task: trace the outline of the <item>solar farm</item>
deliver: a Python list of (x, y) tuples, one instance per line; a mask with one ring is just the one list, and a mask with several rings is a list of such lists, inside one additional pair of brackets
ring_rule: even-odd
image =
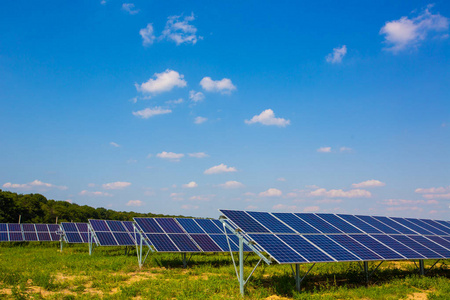
[[(236, 298), (245, 297), (263, 299), (273, 295), (290, 298), (360, 298), (361, 294), (370, 299), (403, 298), (408, 292), (447, 300), (450, 288), (448, 264), (450, 256), (450, 221), (438, 220), (318, 213), (277, 213), (231, 210), (220, 210), (220, 220), (177, 218), (136, 218), (132, 221), (98, 220), (90, 219), (88, 223), (34, 224), (0, 224), (1, 258), (0, 266), (2, 287), (0, 296), (15, 298), (19, 295), (31, 295), (26, 284), (42, 282), (38, 295), (56, 298), (110, 297), (117, 299), (138, 297), (159, 299), (172, 298)], [(67, 278), (63, 270), (76, 270), (78, 282), (57, 283), (58, 277)], [(26, 275), (17, 270), (29, 270), (32, 265), (32, 274)], [(182, 287), (172, 288), (173, 280)], [(100, 291), (92, 292), (99, 286)], [(16, 286), (14, 282), (23, 282)]]

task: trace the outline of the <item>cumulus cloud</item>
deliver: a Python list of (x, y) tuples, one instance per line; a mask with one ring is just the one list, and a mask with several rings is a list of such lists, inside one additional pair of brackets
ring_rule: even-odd
[(280, 127), (284, 127), (290, 124), (290, 120), (287, 120), (283, 118), (276, 118), (272, 109), (266, 109), (268, 110), (264, 110), (261, 114), (253, 116), (251, 120), (245, 120), (246, 125), (247, 124), (251, 124), (258, 123), (265, 125), (271, 125)]
[(120, 145), (114, 142), (110, 142), (110, 145), (114, 147), (120, 147)]
[(308, 196), (315, 197), (337, 198), (368, 198), (372, 196), (370, 192), (365, 190), (359, 189), (353, 189), (348, 191), (344, 191), (341, 189), (334, 189), (327, 191), (327, 190), (323, 188), (319, 188), (319, 189), (309, 192)]
[[(396, 53), (412, 47), (418, 47), (420, 43), (427, 39), (427, 37), (433, 34), (437, 36), (441, 33), (448, 31), (449, 25), (449, 19), (439, 14), (440, 13), (434, 14), (429, 11), (432, 6), (428, 6), (428, 8), (421, 12), (418, 16), (413, 18), (403, 17), (397, 20), (386, 22), (384, 26), (381, 29), (379, 33), (384, 36), (387, 47), (384, 49)], [(449, 35), (441, 34), (440, 37), (444, 38)]]
[(245, 187), (243, 186), (245, 185), (237, 181), (228, 181), (222, 184), (219, 184), (219, 187), (227, 189), (233, 189)]
[(330, 153), (331, 151), (331, 147), (321, 147), (316, 150), (316, 151), (320, 153)]
[(194, 121), (195, 124), (201, 124), (207, 121), (208, 119), (204, 117), (199, 116), (195, 118)]
[(144, 202), (140, 200), (131, 200), (129, 201), (128, 201), (126, 205), (129, 206), (139, 207), (145, 204), (144, 203)]
[(139, 11), (139, 9), (135, 9), (135, 5), (132, 3), (123, 3), (122, 6), (122, 10), (126, 11), (127, 12), (132, 15), (137, 14)]
[(183, 184), (182, 187), (185, 188), (194, 188), (198, 187), (198, 184), (196, 182), (192, 181), (186, 184)]
[(154, 34), (154, 31), (152, 23), (148, 23), (146, 27), (141, 29), (140, 29), (139, 33), (141, 36), (143, 41), (143, 45), (146, 46), (152, 45), (154, 42), (154, 41), (156, 38)]
[(92, 191), (82, 190), (79, 194), (79, 195), (84, 196), (94, 196), (109, 197), (114, 196), (111, 194), (106, 192), (98, 191)]
[(180, 159), (184, 157), (184, 154), (180, 153), (168, 152), (164, 151), (155, 155), (160, 158), (165, 159), (172, 161), (180, 161)]
[(191, 153), (187, 154), (191, 157), (198, 158), (204, 158), (209, 156), (209, 155), (203, 152), (197, 152), (195, 153)]
[(446, 193), (448, 194), (424, 194), (423, 197), (429, 199), (450, 199), (450, 193)]
[(282, 191), (278, 189), (274, 188), (269, 188), (269, 189), (263, 192), (259, 193), (259, 196), (262, 197), (278, 197), (282, 195)]
[(439, 194), (443, 193), (450, 192), (450, 186), (448, 187), (440, 187), (422, 188), (417, 188), (415, 191), (415, 193), (428, 194)]
[(184, 80), (184, 76), (176, 71), (168, 69), (161, 73), (155, 73), (152, 78), (145, 82), (140, 85), (139, 84), (135, 84), (136, 89), (141, 92), (146, 93), (150, 93), (155, 94), (169, 91), (176, 87), (182, 88), (187, 86), (187, 82)]
[(229, 94), (233, 91), (237, 89), (235, 85), (234, 86), (231, 80), (227, 78), (224, 78), (220, 80), (212, 80), (211, 77), (204, 77), (200, 82), (200, 84), (205, 91), (212, 92), (219, 92), (223, 94)]
[(352, 187), (356, 188), (360, 188), (377, 187), (381, 187), (386, 185), (386, 184), (380, 181), (372, 179), (373, 180), (368, 180), (363, 182), (357, 183), (352, 184)]
[(194, 103), (203, 101), (205, 97), (203, 93), (201, 92), (197, 92), (193, 90), (192, 89), (189, 93), (189, 99)]
[(195, 20), (193, 12), (191, 15), (186, 17), (182, 18), (182, 16), (169, 16), (164, 30), (161, 37), (174, 42), (178, 45), (185, 43), (188, 44), (196, 44), (197, 41), (203, 37), (196, 36), (197, 28), (193, 25), (188, 23)]
[(226, 165), (222, 163), (222, 164), (215, 166), (212, 167), (204, 171), (204, 174), (210, 175), (211, 174), (215, 174), (231, 172), (235, 172), (238, 170), (234, 167), (229, 167)]
[(28, 183), (20, 184), (8, 182), (4, 184), (3, 183), (3, 188), (20, 189), (28, 190), (31, 189), (35, 188), (36, 189), (45, 190), (53, 188), (62, 190), (66, 190), (68, 188), (65, 186), (59, 186), (48, 183), (46, 183), (36, 179), (36, 180), (33, 181)]
[(335, 64), (337, 63), (341, 63), (343, 58), (346, 54), (347, 53), (347, 49), (346, 45), (341, 46), (343, 47), (334, 48), (332, 53), (328, 54), (326, 57), (326, 61), (329, 63)]
[(133, 115), (140, 118), (145, 119), (147, 119), (157, 115), (168, 114), (172, 112), (172, 110), (168, 109), (164, 109), (160, 107), (155, 107), (153, 108), (146, 108), (142, 110), (132, 112)]
[(122, 189), (130, 186), (132, 184), (129, 182), (122, 182), (118, 181), (118, 182), (107, 183), (102, 185), (103, 189), (111, 190)]

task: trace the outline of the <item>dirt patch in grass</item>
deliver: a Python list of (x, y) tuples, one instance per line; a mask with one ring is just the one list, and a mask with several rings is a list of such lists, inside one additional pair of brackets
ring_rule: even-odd
[(414, 293), (410, 295), (408, 295), (407, 299), (410, 300), (424, 300), (428, 299), (428, 294), (424, 292), (418, 292)]

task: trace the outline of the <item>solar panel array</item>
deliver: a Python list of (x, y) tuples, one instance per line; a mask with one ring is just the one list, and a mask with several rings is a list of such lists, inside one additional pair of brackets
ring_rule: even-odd
[(59, 236), (56, 232), (60, 230), (59, 224), (32, 224), (26, 223), (22, 224), (14, 223), (0, 223), (0, 242), (15, 241), (59, 241)]
[[(231, 248), (232, 251), (238, 251), (238, 238), (228, 230), (226, 236), (220, 221), (216, 220), (203, 219), (165, 218), (134, 218), (137, 226), (157, 252), (223, 252), (227, 251)], [(228, 247), (227, 235), (230, 240)], [(245, 251), (251, 251), (247, 246)]]
[(90, 225), (94, 232), (99, 245), (102, 246), (129, 246), (136, 245), (139, 241), (139, 234), (134, 234), (133, 223), (132, 221), (124, 221), (102, 220), (94, 220), (90, 219), (89, 221)]
[(450, 258), (450, 223), (443, 221), (420, 219), (349, 215), (318, 213), (277, 213), (242, 211), (219, 210), (227, 217), (226, 222), (234, 228), (240, 228), (247, 240), (253, 240), (264, 251), (280, 264), (291, 263), (354, 261), (392, 260), (421, 259), (433, 259)]
[(88, 243), (88, 227), (87, 223), (74, 223), (62, 222), (61, 225), (61, 230), (62, 228), (64, 238), (67, 243)]

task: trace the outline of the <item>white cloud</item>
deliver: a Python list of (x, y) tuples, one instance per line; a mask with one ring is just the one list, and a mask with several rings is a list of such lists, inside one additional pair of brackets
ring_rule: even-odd
[(254, 210), (258, 208), (258, 207), (253, 205), (249, 205), (244, 209), (249, 210)]
[(448, 194), (424, 194), (423, 197), (427, 199), (450, 199), (450, 193), (446, 193)]
[(183, 103), (185, 101), (181, 98), (180, 98), (176, 100), (170, 100), (165, 102), (166, 104), (170, 104), (175, 105)]
[(201, 124), (207, 121), (208, 119), (204, 117), (199, 116), (195, 118), (194, 123), (197, 124)]
[(122, 6), (122, 10), (126, 11), (127, 12), (132, 15), (137, 14), (139, 11), (139, 9), (135, 9), (135, 5), (132, 3), (123, 3)]
[(415, 191), (415, 193), (428, 194), (438, 194), (445, 193), (450, 191), (450, 186), (448, 187), (440, 187), (434, 188), (436, 187), (426, 188), (417, 188)]
[(342, 200), (340, 199), (323, 199), (315, 201), (317, 203), (325, 204), (338, 203), (342, 203)]
[(316, 150), (316, 151), (320, 153), (330, 153), (331, 151), (331, 147), (321, 147)]
[(117, 181), (119, 182), (114, 182), (110, 183), (102, 184), (103, 189), (114, 190), (118, 189), (122, 189), (130, 186), (132, 184), (129, 182), (123, 182)]
[(351, 152), (354, 150), (352, 148), (346, 147), (340, 147), (340, 152)]
[(3, 183), (3, 188), (22, 189), (27, 190), (37, 188), (35, 189), (43, 190), (47, 190), (53, 188), (64, 190), (69, 189), (65, 186), (59, 186), (48, 183), (43, 182), (39, 180), (35, 180), (33, 181), (28, 183), (20, 184), (8, 182), (4, 184)]
[(332, 53), (328, 54), (326, 57), (326, 61), (329, 63), (335, 64), (337, 63), (341, 63), (343, 58), (346, 54), (347, 53), (347, 49), (346, 45), (341, 46), (343, 47), (334, 48)]
[(132, 112), (133, 115), (137, 117), (139, 117), (143, 119), (147, 119), (157, 115), (168, 114), (172, 112), (172, 110), (168, 109), (164, 109), (160, 107), (156, 107), (152, 108), (148, 108), (138, 111)]
[(310, 207), (305, 207), (303, 210), (303, 212), (316, 212), (320, 210), (320, 207), (318, 206), (308, 206)]
[(245, 123), (248, 124), (260, 123), (264, 125), (271, 125), (280, 127), (284, 127), (290, 124), (290, 120), (287, 120), (283, 118), (276, 118), (272, 109), (266, 109), (268, 110), (264, 110), (261, 114), (253, 116), (251, 120), (245, 120)]
[(279, 210), (287, 212), (298, 212), (302, 210), (297, 206), (293, 205), (277, 204), (272, 207), (273, 210)]
[(120, 147), (120, 145), (114, 142), (110, 142), (110, 145), (114, 147)]
[(191, 157), (198, 158), (204, 158), (209, 156), (209, 155), (203, 152), (197, 152), (195, 153), (191, 153), (187, 154)]
[(415, 211), (422, 212), (423, 210), (423, 208), (415, 206), (402, 206), (404, 207), (398, 206), (399, 207), (395, 206), (397, 207), (389, 207), (385, 210), (390, 211)]
[(129, 201), (128, 201), (126, 205), (129, 206), (139, 207), (145, 204), (144, 203), (144, 202), (140, 200), (131, 200)]
[(368, 198), (372, 196), (370, 192), (365, 190), (359, 189), (353, 189), (348, 191), (344, 191), (341, 189), (337, 190), (335, 189), (327, 191), (327, 190), (323, 188), (319, 188), (319, 189), (310, 192), (308, 195), (313, 197), (317, 197), (338, 198)]
[(182, 201), (184, 200), (183, 195), (184, 197), (184, 193), (171, 193), (170, 196), (173, 199), (171, 200), (178, 201)]
[[(449, 22), (448, 18), (442, 16), (438, 13), (433, 15), (429, 10), (430, 6), (421, 13), (421, 14), (414, 18), (402, 17), (397, 20), (386, 22), (379, 32), (380, 34), (384, 35), (385, 41), (387, 45), (386, 49), (395, 53), (412, 47), (416, 47), (430, 35), (434, 33), (447, 31), (449, 27)], [(445, 38), (445, 34), (441, 37)]]
[(139, 33), (141, 36), (143, 40), (143, 45), (146, 46), (152, 45), (154, 41), (156, 37), (155, 38), (153, 26), (151, 23), (148, 23), (146, 27), (141, 29), (140, 29)]
[(186, 184), (183, 184), (182, 187), (185, 188), (194, 188), (198, 187), (198, 184), (196, 182), (192, 181)]
[(156, 73), (152, 76), (155, 78), (151, 78), (146, 82), (142, 83), (141, 85), (135, 84), (136, 89), (141, 92), (147, 93), (151, 93), (155, 94), (169, 91), (176, 87), (180, 87), (181, 88), (186, 87), (187, 83), (184, 79), (184, 75), (180, 74), (176, 71), (168, 69), (161, 73)]
[(260, 197), (278, 197), (282, 195), (282, 191), (278, 189), (274, 188), (269, 188), (268, 190), (260, 193), (259, 194)]
[(187, 16), (180, 20), (181, 16), (169, 16), (164, 30), (162, 34), (161, 38), (165, 38), (170, 41), (172, 41), (179, 45), (184, 43), (188, 44), (190, 43), (195, 45), (198, 40), (203, 38), (201, 37), (197, 37), (196, 33), (198, 29), (193, 25), (188, 23), (195, 20), (194, 14), (189, 15), (191, 16)]
[(199, 208), (199, 206), (197, 205), (184, 204), (186, 205), (182, 205), (181, 208), (187, 210), (195, 210)]
[(204, 90), (208, 91), (209, 92), (219, 92), (223, 94), (229, 94), (233, 91), (237, 89), (235, 85), (234, 86), (231, 80), (227, 78), (224, 78), (220, 80), (212, 80), (211, 77), (204, 77), (200, 82), (200, 84)]
[(164, 151), (155, 155), (160, 158), (165, 159), (172, 161), (180, 161), (180, 159), (184, 157), (184, 154), (180, 153), (168, 152)]
[(241, 188), (245, 186), (241, 183), (237, 181), (228, 181), (223, 184), (219, 184), (219, 188), (220, 187), (227, 189), (230, 189)]
[(193, 102), (199, 102), (203, 101), (205, 97), (203, 93), (201, 92), (196, 92), (193, 90), (192, 89), (189, 93), (189, 99)]
[(386, 185), (386, 184), (380, 181), (372, 179), (373, 180), (368, 180), (363, 182), (357, 183), (352, 184), (352, 187), (356, 188), (360, 188), (377, 187), (381, 187)]
[(212, 167), (204, 171), (204, 174), (214, 174), (230, 172), (235, 172), (238, 170), (234, 167), (229, 167), (226, 165), (222, 163), (222, 164), (215, 166)]
[(189, 200), (194, 201), (210, 201), (213, 197), (214, 199), (215, 195), (196, 195), (198, 196), (193, 196), (189, 198)]
[(109, 197), (114, 196), (111, 194), (106, 192), (98, 191), (92, 191), (82, 190), (79, 194), (79, 195), (84, 196), (94, 196)]
[(396, 199), (387, 199), (380, 202), (381, 204), (391, 206), (411, 205), (423, 204), (426, 205), (434, 205), (439, 204), (439, 202), (435, 200), (416, 200)]

